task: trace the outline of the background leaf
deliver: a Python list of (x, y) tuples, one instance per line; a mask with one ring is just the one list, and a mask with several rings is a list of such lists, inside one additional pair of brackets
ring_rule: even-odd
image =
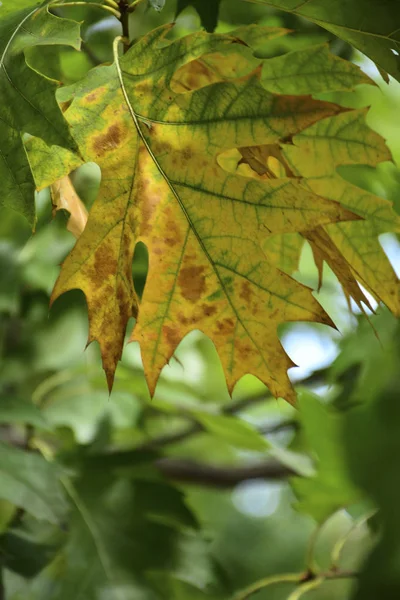
[(209, 32), (213, 32), (217, 25), (220, 0), (178, 0), (177, 7), (176, 16), (186, 8), (189, 6), (193, 6), (200, 16), (202, 26)]
[(5, 444), (1, 442), (0, 447), (0, 496), (17, 506), (24, 509), (39, 519), (45, 519), (52, 523), (59, 523), (64, 516), (67, 507), (62, 487), (59, 478), (61, 474), (60, 470), (40, 456), (32, 453), (23, 451)]
[(384, 78), (388, 80), (388, 73), (400, 81), (400, 62), (398, 56), (400, 49), (400, 35), (399, 30), (393, 27), (393, 23), (400, 21), (400, 6), (397, 0), (387, 0), (381, 4), (373, 0), (355, 0), (351, 2), (339, 0), (333, 4), (324, 0), (312, 0), (305, 3), (297, 0), (257, 0), (257, 2), (289, 12), (314, 22), (352, 45), (368, 56), (375, 62)]
[(0, 135), (3, 141), (0, 165), (0, 173), (3, 183), (3, 190), (0, 206), (6, 206), (24, 215), (30, 223), (34, 224), (34, 183), (21, 136), (23, 132), (41, 137), (46, 143), (62, 146), (72, 150), (76, 148), (55, 98), (56, 83), (42, 76), (27, 66), (22, 49), (38, 45), (67, 44), (80, 49), (79, 24), (72, 21), (58, 18), (48, 12), (46, 7), (38, 10), (29, 9), (7, 16), (0, 21), (0, 89), (4, 100), (0, 106)]

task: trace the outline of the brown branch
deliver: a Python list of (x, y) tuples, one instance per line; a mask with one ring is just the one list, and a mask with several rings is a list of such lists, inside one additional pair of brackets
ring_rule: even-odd
[(122, 27), (122, 36), (127, 42), (124, 46), (124, 53), (126, 53), (129, 48), (130, 37), (129, 24), (129, 13), (130, 15), (128, 1), (126, 0), (120, 0), (118, 3), (120, 14), (120, 20)]
[(155, 465), (162, 474), (166, 477), (179, 482), (219, 488), (230, 488), (244, 481), (258, 479), (279, 480), (286, 479), (291, 476), (296, 475), (296, 472), (274, 459), (269, 459), (265, 461), (243, 466), (229, 466), (229, 467), (206, 464), (184, 459), (164, 458), (155, 461)]

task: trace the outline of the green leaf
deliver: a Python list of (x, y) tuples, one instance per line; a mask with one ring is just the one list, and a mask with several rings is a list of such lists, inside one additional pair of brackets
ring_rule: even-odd
[[(86, 470), (74, 485), (66, 481), (67, 490), (74, 506), (66, 544), (40, 578), (41, 595), (39, 600), (68, 600), (79, 597), (86, 600), (98, 600), (103, 597), (109, 600), (135, 600), (139, 598), (154, 600), (160, 597), (152, 592), (151, 574), (166, 571), (179, 573), (183, 563), (186, 541), (193, 537), (182, 530), (181, 525), (169, 522), (169, 515), (181, 513), (182, 494), (171, 492), (171, 487), (167, 484), (119, 479), (104, 470), (98, 471)], [(190, 571), (187, 567), (187, 576), (190, 580)]]
[[(399, 342), (399, 325), (391, 330), (394, 343), (391, 348), (381, 347), (382, 363), (385, 356), (394, 369), (386, 373), (386, 383), (381, 382), (379, 391), (375, 386), (373, 398), (359, 406), (347, 411), (344, 432), (344, 440), (349, 470), (354, 481), (373, 501), (379, 510), (377, 517), (381, 526), (377, 543), (368, 557), (362, 569), (359, 586), (353, 600), (374, 600), (378, 598), (394, 599), (400, 597), (400, 572), (399, 567), (400, 545), (400, 523), (399, 514), (400, 492), (400, 473), (399, 469), (400, 451), (400, 410), (399, 395), (400, 391), (398, 369), (400, 351)], [(381, 368), (373, 361), (364, 362), (364, 366), (356, 382), (358, 388), (362, 384), (366, 387)]]
[(363, 83), (368, 84), (373, 84), (372, 80), (355, 65), (332, 54), (325, 43), (289, 53), (264, 61), (261, 80), (264, 87), (271, 92), (283, 94), (314, 94), (337, 90), (352, 90), (355, 86)]
[(150, 5), (157, 11), (159, 12), (160, 11), (164, 8), (165, 4), (165, 0), (149, 0)]
[(400, 50), (400, 29), (397, 25), (400, 21), (400, 3), (396, 0), (387, 0), (380, 2), (376, 0), (339, 0), (332, 2), (325, 0), (309, 0), (305, 2), (301, 0), (255, 0), (260, 4), (266, 5), (289, 12), (314, 22), (350, 44), (368, 56), (375, 62), (384, 78), (388, 81), (387, 73), (391, 75), (400, 81), (400, 62), (398, 54)]
[(61, 146), (74, 151), (75, 145), (55, 98), (56, 83), (42, 76), (27, 65), (23, 50), (39, 45), (65, 44), (80, 49), (79, 23), (53, 16), (45, 7), (41, 9), (25, 10), (8, 16), (0, 21), (0, 92), (2, 99), (0, 106), (0, 137), (2, 144), (0, 159), (0, 178), (2, 182), (2, 191), (0, 206), (7, 206), (24, 215), (30, 223), (34, 224), (34, 192), (35, 186), (22, 140), (21, 133), (28, 133), (43, 139), (47, 144)]
[(317, 397), (304, 389), (299, 395), (300, 419), (303, 428), (305, 439), (316, 462), (317, 473), (314, 477), (292, 478), (292, 486), (299, 500), (296, 504), (296, 509), (311, 516), (321, 523), (336, 511), (360, 500), (360, 493), (351, 481), (347, 470), (343, 447), (343, 418), (321, 403)]
[(236, 417), (225, 415), (214, 415), (203, 412), (195, 411), (193, 414), (197, 421), (210, 433), (217, 436), (236, 447), (262, 452), (270, 448), (269, 443), (256, 430), (252, 425)]
[(56, 181), (82, 165), (82, 161), (76, 154), (65, 148), (53, 145), (49, 146), (38, 137), (30, 137), (25, 143), (25, 149), (28, 155), (29, 162), (35, 182), (36, 190), (41, 190), (49, 186)]
[(0, 551), (5, 558), (4, 562), (4, 566), (12, 571), (21, 575), (25, 578), (30, 578), (35, 576), (47, 565), (53, 554), (53, 550), (50, 545), (41, 543), (36, 540), (26, 532), (22, 530), (15, 529), (9, 531), (2, 536), (0, 540)]
[(43, 429), (48, 429), (49, 425), (38, 408), (30, 402), (17, 397), (0, 397), (0, 423), (24, 423)]
[(2, 18), (10, 13), (15, 12), (22, 10), (26, 8), (35, 9), (33, 8), (38, 8), (40, 4), (43, 4), (43, 2), (35, 2), (35, 0), (3, 0), (0, 4), (0, 18)]
[(56, 466), (48, 462), (39, 455), (31, 452), (26, 452), (0, 442), (0, 497), (7, 500), (30, 513), (37, 518), (49, 521), (55, 524), (59, 523), (64, 516), (67, 508), (64, 494), (59, 480), (60, 472)]
[(189, 6), (193, 6), (200, 16), (202, 26), (209, 32), (213, 32), (217, 26), (220, 0), (178, 0), (176, 16)]

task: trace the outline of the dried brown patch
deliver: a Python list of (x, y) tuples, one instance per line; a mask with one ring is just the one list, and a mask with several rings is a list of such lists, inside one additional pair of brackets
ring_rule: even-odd
[(71, 105), (73, 100), (72, 99), (68, 99), (70, 100), (64, 102), (60, 102), (60, 108), (63, 113), (65, 113)]
[(194, 303), (204, 294), (206, 287), (206, 283), (204, 273), (206, 267), (194, 266), (182, 268), (179, 274), (178, 281), (181, 291), (183, 297), (189, 301)]
[(182, 154), (183, 158), (187, 161), (191, 160), (193, 156), (193, 152), (191, 148), (189, 147), (187, 147), (182, 150)]
[(232, 333), (234, 329), (235, 325), (234, 319), (230, 318), (226, 318), (216, 322), (217, 333), (226, 336)]
[(102, 285), (107, 278), (111, 276), (115, 276), (117, 269), (117, 261), (115, 257), (112, 249), (106, 244), (102, 244), (104, 245), (99, 246), (95, 253), (94, 258), (95, 258), (94, 265), (94, 280)]
[(217, 308), (216, 306), (203, 304), (202, 306), (202, 310), (205, 317), (209, 317), (216, 313), (217, 312)]
[(165, 325), (163, 327), (163, 334), (166, 340), (170, 346), (174, 349), (178, 346), (179, 343), (181, 338), (179, 332), (175, 329), (169, 326)]
[(99, 135), (94, 138), (93, 145), (94, 150), (97, 156), (102, 156), (108, 151), (115, 149), (120, 145), (122, 137), (122, 132), (120, 126), (117, 124), (112, 124), (109, 128), (105, 134)]
[(246, 343), (236, 342), (235, 347), (238, 354), (238, 355), (242, 361), (246, 361), (247, 360), (252, 356), (257, 353), (256, 349), (248, 343)]
[(248, 305), (250, 303), (253, 295), (253, 292), (248, 281), (247, 281), (243, 283), (241, 287), (240, 298), (244, 299)]
[(158, 156), (161, 155), (165, 154), (169, 154), (173, 152), (173, 148), (171, 144), (162, 141), (158, 141), (153, 144), (152, 149), (153, 153)]
[(165, 244), (171, 247), (175, 246), (181, 243), (181, 236), (179, 228), (174, 220), (169, 219), (166, 224), (167, 235), (164, 239)]
[(149, 192), (148, 189), (152, 183), (147, 179), (143, 179), (140, 183), (138, 194), (140, 198), (142, 198), (140, 209), (141, 209), (142, 224), (141, 225), (141, 233), (144, 235), (148, 234), (151, 230), (151, 221), (154, 214), (159, 204), (160, 200), (160, 195), (153, 192)]

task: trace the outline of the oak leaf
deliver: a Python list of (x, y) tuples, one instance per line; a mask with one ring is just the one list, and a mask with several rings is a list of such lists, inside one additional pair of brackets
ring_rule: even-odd
[[(47, 7), (37, 8), (29, 8), (8, 14), (12, 3), (7, 3), (5, 18), (0, 19), (0, 91), (3, 99), (0, 105), (0, 137), (1, 141), (0, 162), (0, 177), (2, 188), (0, 207), (5, 206), (23, 214), (33, 226), (35, 221), (34, 206), (34, 194), (35, 186), (22, 138), (23, 132), (38, 136), (50, 145), (60, 146), (75, 151), (76, 147), (55, 98), (55, 91), (58, 86), (56, 81), (48, 79), (29, 67), (25, 59), (24, 51), (37, 46), (60, 44), (80, 49), (79, 24), (73, 21), (59, 18), (49, 13)], [(13, 9), (14, 10), (25, 3), (19, 2)]]
[[(328, 224), (359, 219), (352, 211), (307, 189), (300, 179), (283, 172), (280, 177), (257, 179), (228, 171), (220, 157), (234, 149), (290, 144), (295, 136), (324, 121), (348, 115), (347, 109), (306, 96), (280, 95), (267, 92), (261, 85), (259, 68), (237, 79), (231, 71), (229, 81), (216, 82), (194, 90), (178, 91), (171, 85), (178, 70), (206, 55), (223, 54), (229, 46), (246, 53), (249, 49), (237, 36), (197, 33), (172, 42), (165, 41), (168, 26), (149, 33), (113, 65), (92, 70), (84, 80), (62, 94), (67, 107), (65, 114), (85, 160), (97, 162), (103, 172), (100, 193), (91, 211), (86, 228), (63, 265), (52, 299), (73, 288), (82, 289), (87, 299), (90, 324), (89, 341), (98, 340), (110, 389), (121, 353), (127, 322), (133, 316), (137, 319), (131, 339), (140, 342), (146, 379), (153, 394), (159, 374), (184, 336), (193, 329), (200, 329), (214, 341), (223, 364), (229, 391), (243, 374), (252, 373), (268, 385), (273, 394), (294, 402), (295, 396), (286, 372), (293, 364), (280, 344), (276, 328), (283, 322), (302, 320), (333, 324), (308, 289), (277, 268), (262, 247), (270, 236), (304, 233)], [(146, 243), (149, 255), (149, 273), (140, 307), (131, 276), (132, 258), (136, 242)]]

